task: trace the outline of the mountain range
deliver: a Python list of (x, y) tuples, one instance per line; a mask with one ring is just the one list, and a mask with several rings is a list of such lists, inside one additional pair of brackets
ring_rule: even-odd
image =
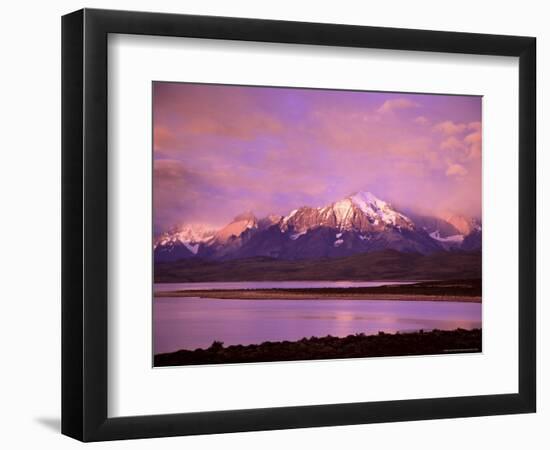
[(371, 193), (361, 191), (328, 205), (317, 208), (306, 206), (293, 210), (284, 216), (275, 215), (259, 218), (250, 212), (238, 215), (227, 225), (219, 229), (213, 229), (203, 225), (181, 225), (157, 237), (154, 241), (154, 260), (159, 263), (193, 259), (217, 261), (262, 257), (274, 260), (305, 260), (348, 257), (352, 255), (390, 250), (405, 253), (429, 255), (441, 252), (474, 252), (481, 249), (482, 237), (481, 224), (479, 220), (459, 215), (450, 214), (443, 217), (436, 217), (416, 214), (412, 211), (400, 212), (389, 203), (378, 198)]

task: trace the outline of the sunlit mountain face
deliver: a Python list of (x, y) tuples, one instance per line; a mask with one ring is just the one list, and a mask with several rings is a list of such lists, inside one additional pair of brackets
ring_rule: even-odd
[(319, 207), (301, 206), (283, 216), (271, 214), (259, 219), (251, 212), (241, 213), (225, 226), (218, 229), (199, 224), (180, 225), (158, 237), (154, 242), (155, 262), (165, 262), (193, 258), (220, 260), (256, 257), (260, 256), (284, 260), (334, 258), (363, 253), (388, 250), (410, 253), (429, 254), (440, 252), (473, 251), (481, 249), (481, 224), (478, 220), (452, 214), (448, 219), (399, 212), (389, 203), (366, 191), (360, 191), (327, 205)]

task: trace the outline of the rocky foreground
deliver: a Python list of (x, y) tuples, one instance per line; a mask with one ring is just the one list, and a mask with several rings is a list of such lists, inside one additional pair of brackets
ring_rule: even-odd
[(427, 355), (482, 352), (482, 331), (478, 329), (471, 330), (457, 329), (453, 331), (434, 330), (427, 332), (402, 333), (390, 334), (380, 332), (376, 335), (356, 334), (341, 338), (332, 336), (304, 338), (299, 341), (265, 342), (258, 345), (233, 345), (225, 347), (222, 342), (215, 341), (208, 349), (186, 350), (154, 355), (154, 366), (173, 366), (286, 361), (333, 359), (417, 355)]

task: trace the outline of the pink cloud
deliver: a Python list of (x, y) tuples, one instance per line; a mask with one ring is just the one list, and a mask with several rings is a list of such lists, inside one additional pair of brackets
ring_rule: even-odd
[(419, 116), (414, 119), (414, 123), (421, 125), (426, 125), (430, 123), (430, 120), (423, 116)]
[(379, 107), (377, 111), (382, 114), (389, 113), (399, 110), (414, 108), (419, 106), (418, 103), (406, 98), (398, 98), (392, 99), (387, 100)]
[(450, 120), (449, 120), (438, 123), (434, 126), (434, 130), (442, 133), (448, 135), (453, 135), (461, 133), (466, 130), (466, 125), (462, 123), (456, 123)]
[[(188, 132), (189, 134), (204, 135), (208, 134), (212, 135), (232, 137), (247, 140), (253, 139), (255, 137), (264, 133), (276, 133), (280, 131), (282, 127), (278, 121), (265, 114), (261, 114), (247, 115), (233, 111), (229, 114), (225, 113), (212, 114), (207, 117), (193, 117), (189, 119), (181, 126), (180, 131)], [(232, 115), (231, 119), (228, 118)]]
[(202, 138), (206, 136), (223, 138), (224, 137), (245, 140), (252, 140), (259, 136), (267, 134), (277, 134), (283, 129), (281, 118), (273, 114), (267, 107), (263, 107), (258, 99), (248, 89), (236, 87), (230, 90), (221, 86), (194, 85), (163, 83), (156, 83), (154, 87), (155, 91), (154, 95), (153, 110), (155, 125), (155, 149), (161, 149), (170, 145), (170, 150), (174, 149), (172, 144), (176, 141), (189, 141), (189, 138)]
[[(472, 160), (481, 158), (482, 143), (481, 122), (471, 122), (467, 124), (456, 124), (450, 121), (445, 121), (435, 127), (447, 137), (440, 143), (440, 148), (454, 153), (454, 157), (462, 161)], [(463, 137), (455, 135), (467, 130), (475, 130)]]
[(463, 166), (459, 164), (453, 163), (455, 164), (450, 164), (447, 169), (446, 174), (447, 176), (452, 177), (450, 176), (461, 177), (467, 175), (468, 173), (467, 169)]
[(444, 150), (459, 151), (464, 149), (464, 144), (462, 140), (460, 140), (454, 136), (451, 136), (447, 138), (440, 144), (440, 148)]
[(163, 150), (177, 142), (177, 138), (174, 134), (168, 127), (156, 124), (154, 125), (153, 132), (153, 139), (154, 151), (158, 151)]
[(468, 134), (464, 139), (464, 141), (467, 145), (469, 150), (469, 158), (476, 158), (476, 159), (481, 157), (481, 143), (482, 139), (480, 130), (470, 134)]
[(481, 122), (477, 121), (475, 122), (470, 122), (467, 126), (467, 127), (469, 130), (473, 130), (479, 132), (481, 132)]
[[(481, 152), (480, 99), (397, 93), (350, 92), (167, 83), (156, 83), (154, 100), (155, 226), (159, 230), (183, 221), (224, 224), (239, 212), (251, 210), (260, 216), (272, 213), (282, 214), (299, 205), (320, 206), (343, 197), (358, 189), (369, 189), (386, 199), (404, 206), (429, 210), (452, 207), (467, 214), (480, 212), (481, 160), (473, 158)], [(446, 122), (439, 133), (432, 126)]]

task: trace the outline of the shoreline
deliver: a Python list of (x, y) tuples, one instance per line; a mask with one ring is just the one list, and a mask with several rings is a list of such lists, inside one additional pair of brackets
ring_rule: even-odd
[[(439, 282), (447, 280), (430, 279), (432, 278), (406, 279), (363, 279), (359, 280), (352, 278), (345, 279), (334, 279), (336, 280), (328, 279), (323, 280), (313, 279), (306, 279), (294, 280), (290, 279), (286, 280), (265, 280), (245, 279), (234, 281), (220, 281), (226, 283), (260, 283), (264, 282), (266, 283), (283, 281), (294, 282), (309, 282), (313, 283), (327, 281), (325, 282), (348, 283), (360, 282), (385, 283), (396, 283), (399, 285), (405, 285), (430, 282)], [(154, 281), (154, 284), (164, 284), (168, 285), (173, 284), (175, 285), (183, 283), (187, 283), (187, 281)], [(208, 283), (208, 281), (197, 281), (196, 283)], [(194, 280), (189, 283), (195, 283)]]
[(462, 302), (481, 303), (481, 280), (457, 280), (420, 282), (408, 284), (385, 285), (373, 287), (348, 287), (344, 288), (336, 287), (308, 288), (279, 288), (203, 289), (194, 290), (188, 289), (154, 292), (155, 298), (170, 297), (185, 297), (219, 299), (259, 300), (374, 300), (417, 301)]
[(382, 301), (424, 301), (447, 302), (481, 303), (481, 296), (424, 295), (396, 294), (384, 294), (366, 293), (362, 294), (346, 293), (333, 295), (320, 293), (305, 293), (289, 292), (289, 289), (282, 292), (277, 292), (261, 290), (223, 290), (217, 291), (188, 290), (184, 291), (165, 291), (155, 292), (154, 298), (195, 298), (225, 300), (298, 300), (310, 301), (314, 300), (323, 301), (327, 300)]
[(478, 328), (470, 330), (458, 328), (454, 330), (438, 330), (391, 334), (382, 332), (373, 335), (357, 334), (340, 337), (329, 336), (304, 338), (297, 341), (269, 341), (259, 344), (223, 346), (223, 342), (214, 341), (208, 349), (182, 350), (154, 355), (154, 367), (218, 364), (251, 363), (310, 360), (324, 360), (350, 358), (451, 354), (464, 353), (478, 353), (482, 351), (482, 330)]

